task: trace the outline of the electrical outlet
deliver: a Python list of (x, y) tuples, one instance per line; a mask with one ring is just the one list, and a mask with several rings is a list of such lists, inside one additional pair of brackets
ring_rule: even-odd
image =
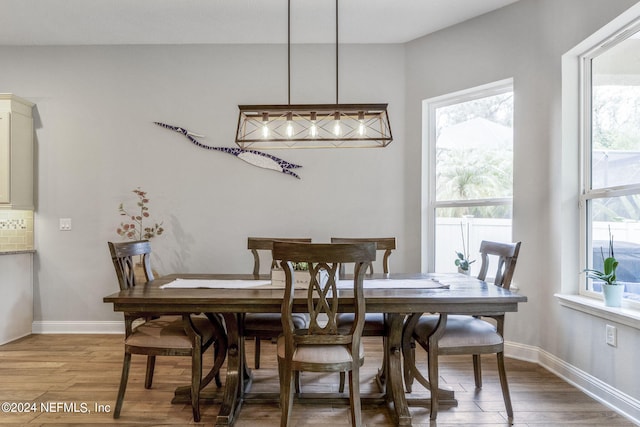
[(611, 325), (606, 325), (606, 344), (611, 345), (609, 346), (617, 347), (617, 332), (616, 327), (615, 327)]

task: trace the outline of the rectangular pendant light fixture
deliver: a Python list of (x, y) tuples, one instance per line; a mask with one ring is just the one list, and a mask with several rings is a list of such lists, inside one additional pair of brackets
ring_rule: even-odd
[(288, 0), (288, 87), (289, 103), (285, 105), (239, 105), (239, 116), (235, 142), (242, 149), (320, 148), (352, 148), (385, 147), (393, 141), (386, 104), (339, 104), (338, 96), (338, 0), (336, 0), (336, 104), (291, 104), (290, 73), (290, 48), (291, 44), (290, 31), (290, 0)]
[(386, 147), (392, 140), (392, 136), (386, 104), (319, 104), (315, 105), (241, 105), (236, 136), (236, 142), (240, 148), (247, 149), (316, 148), (349, 148)]

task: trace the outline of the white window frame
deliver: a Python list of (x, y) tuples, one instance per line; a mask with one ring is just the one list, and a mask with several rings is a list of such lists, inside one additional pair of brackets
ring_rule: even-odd
[[(640, 194), (640, 183), (637, 184), (591, 189), (591, 182), (592, 148), (591, 144), (592, 130), (591, 114), (592, 110), (591, 100), (592, 86), (591, 63), (592, 59), (605, 52), (630, 36), (640, 31), (640, 19), (636, 19), (591, 49), (580, 55), (580, 110), (579, 114), (580, 126), (580, 134), (579, 138), (581, 163), (579, 207), (580, 215), (580, 242), (579, 246), (580, 254), (580, 272), (592, 264), (592, 251), (589, 247), (590, 217), (590, 213), (587, 207), (589, 201), (601, 198), (617, 197), (635, 194)], [(587, 279), (583, 274), (580, 279), (579, 290), (580, 295), (596, 299), (603, 300), (602, 293), (587, 289)], [(623, 300), (623, 307), (640, 310), (640, 303), (628, 300)]]
[(422, 257), (422, 271), (434, 272), (435, 268), (435, 248), (436, 212), (438, 208), (485, 206), (513, 206), (513, 197), (507, 198), (496, 198), (449, 201), (436, 201), (436, 126), (435, 113), (438, 108), (501, 94), (507, 92), (514, 92), (513, 78), (510, 78), (424, 100), (422, 104), (422, 139), (423, 143), (422, 174), (422, 216), (423, 220), (422, 233), (422, 253), (427, 255)]

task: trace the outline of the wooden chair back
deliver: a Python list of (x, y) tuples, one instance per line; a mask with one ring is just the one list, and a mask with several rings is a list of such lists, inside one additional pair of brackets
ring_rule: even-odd
[(271, 269), (277, 267), (277, 258), (273, 258), (273, 243), (276, 241), (311, 243), (312, 239), (310, 238), (279, 238), (257, 237), (248, 237), (248, 248), (251, 252), (254, 258), (253, 276), (256, 276), (260, 274), (260, 261), (259, 250), (268, 250), (272, 255)]
[(509, 289), (515, 270), (517, 260), (519, 253), (521, 242), (511, 243), (503, 243), (488, 241), (482, 241), (480, 246), (481, 260), (482, 262), (480, 271), (477, 277), (481, 280), (485, 280), (488, 272), (490, 255), (497, 256), (498, 261), (494, 283), (497, 286)]
[[(396, 249), (396, 241), (395, 237), (379, 238), (349, 238), (331, 237), (331, 243), (361, 243), (372, 242), (377, 244), (376, 249), (384, 252), (382, 260), (383, 274), (389, 274), (389, 258), (392, 251)], [(340, 275), (342, 278), (345, 274), (345, 268), (344, 264), (341, 264), (340, 269)], [(369, 274), (373, 274), (373, 264), (371, 261), (368, 266)]]
[[(376, 259), (375, 243), (339, 244), (322, 244), (274, 242), (274, 258), (281, 260), (286, 279), (285, 295), (281, 313), (287, 351), (292, 350), (295, 345), (324, 344), (349, 345), (359, 349), (360, 338), (364, 324), (365, 306), (363, 291), (363, 281), (366, 265)], [(355, 321), (348, 333), (338, 328), (337, 319), (339, 311), (340, 295), (336, 282), (338, 268), (341, 263), (355, 263), (355, 272), (353, 282), (353, 291), (349, 298), (354, 304)], [(292, 262), (306, 262), (309, 266), (310, 280), (307, 290), (307, 306), (310, 319), (307, 331), (294, 330), (293, 319), (294, 273)]]
[(141, 261), (147, 282), (155, 279), (152, 272), (150, 263), (151, 247), (148, 240), (140, 240), (138, 241), (132, 241), (113, 243), (115, 242), (108, 242), (109, 247), (112, 259), (116, 272), (120, 289), (125, 290), (130, 288), (136, 286), (135, 269), (135, 265), (136, 261), (133, 257), (141, 257)]

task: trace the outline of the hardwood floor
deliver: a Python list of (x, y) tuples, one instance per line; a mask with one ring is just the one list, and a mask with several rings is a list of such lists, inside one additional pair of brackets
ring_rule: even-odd
[[(111, 413), (118, 388), (123, 354), (122, 337), (115, 335), (33, 335), (0, 347), (0, 402), (9, 402), (15, 412), (0, 412), (0, 426), (48, 426), (87, 425), (148, 426), (213, 425), (218, 409), (216, 404), (202, 404), (202, 423), (193, 423), (190, 405), (170, 403), (176, 386), (189, 383), (190, 359), (183, 357), (158, 357), (152, 390), (143, 389), (145, 357), (134, 356), (121, 418), (114, 421)], [(514, 426), (563, 426), (567, 424), (601, 426), (634, 426), (630, 422), (537, 365), (507, 358), (507, 369), (515, 415)], [(452, 408), (441, 408), (437, 423), (429, 423), (429, 410), (425, 407), (411, 406), (414, 426), (508, 426), (493, 356), (483, 357), (483, 390), (475, 390), (470, 357), (441, 357), (441, 382), (455, 390), (459, 405)], [(296, 404), (293, 411), (297, 426), (349, 426), (348, 408), (343, 405)], [(235, 425), (239, 427), (279, 426), (280, 414), (277, 404), (251, 403), (243, 404), (240, 416)], [(261, 370), (254, 370), (255, 378), (252, 390), (277, 392), (278, 384), (274, 345), (263, 342)], [(365, 340), (367, 357), (361, 372), (361, 391), (375, 390), (374, 377), (381, 360), (379, 339), (369, 338)], [(337, 374), (302, 374), (302, 391), (337, 391)], [(393, 426), (385, 406), (363, 405), (363, 419), (367, 426)], [(415, 385), (413, 396), (422, 396), (426, 391)], [(247, 347), (252, 361), (252, 345), (248, 340)], [(417, 353), (420, 360), (425, 361), (424, 353)], [(207, 357), (206, 366), (210, 366), (211, 357)]]

